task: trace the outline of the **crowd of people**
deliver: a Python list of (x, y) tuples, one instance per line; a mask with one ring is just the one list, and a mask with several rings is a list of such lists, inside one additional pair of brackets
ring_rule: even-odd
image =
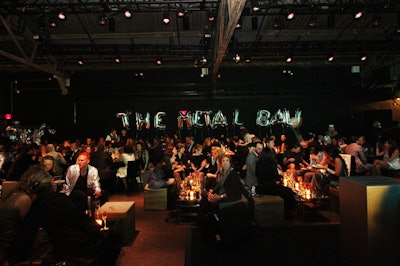
[[(0, 243), (0, 266), (7, 260), (13, 262), (26, 257), (26, 254), (15, 254), (17, 250), (26, 252), (27, 243), (32, 241), (21, 241), (21, 236), (30, 236), (34, 230), (40, 227), (47, 229), (58, 257), (82, 256), (74, 247), (73, 241), (81, 241), (83, 245), (101, 250), (102, 245), (110, 240), (99, 234), (95, 224), (85, 218), (84, 211), (88, 208), (87, 201), (88, 196), (98, 200), (102, 203), (107, 202), (109, 194), (124, 190), (127, 194), (134, 189), (141, 189), (146, 183), (152, 189), (168, 187), (168, 208), (174, 210), (177, 206), (177, 198), (181, 183), (190, 173), (195, 173), (200, 178), (203, 189), (202, 196), (202, 205), (207, 207), (206, 212), (239, 203), (247, 208), (250, 220), (253, 212), (253, 197), (264, 194), (280, 195), (284, 200), (286, 218), (290, 219), (295, 211), (296, 203), (295, 192), (282, 184), (282, 175), (289, 176), (296, 182), (308, 184), (318, 191), (317, 195), (323, 195), (327, 185), (349, 175), (350, 171), (354, 175), (375, 175), (388, 174), (392, 171), (400, 169), (399, 149), (394, 139), (380, 139), (375, 143), (368, 143), (364, 136), (340, 137), (331, 125), (324, 135), (309, 135), (305, 138), (296, 134), (295, 138), (288, 138), (284, 132), (278, 136), (259, 137), (242, 128), (239, 135), (223, 138), (208, 138), (197, 140), (190, 136), (180, 139), (177, 135), (164, 137), (150, 141), (130, 137), (124, 128), (119, 134), (113, 128), (107, 136), (94, 140), (87, 138), (83, 144), (78, 140), (55, 143), (44, 142), (39, 145), (4, 141), (0, 142), (0, 180), (18, 181), (18, 187), (11, 196), (0, 202), (0, 221), (6, 225), (0, 229), (0, 239), (9, 239)], [(58, 221), (65, 225), (67, 229), (82, 235), (73, 239), (68, 238), (54, 226)], [(69, 210), (65, 216), (56, 217), (61, 210), (54, 209), (58, 206)], [(341, 153), (349, 154), (352, 159), (350, 166), (343, 159)], [(54, 180), (61, 180), (65, 183), (61, 186), (54, 185)], [(70, 224), (64, 223), (72, 219), (76, 221)], [(85, 254), (93, 254), (93, 250), (88, 250)], [(27, 216), (33, 222), (26, 223)], [(14, 248), (18, 244), (25, 248)], [(29, 233), (20, 234), (28, 229)], [(132, 164), (135, 170), (132, 176)]]

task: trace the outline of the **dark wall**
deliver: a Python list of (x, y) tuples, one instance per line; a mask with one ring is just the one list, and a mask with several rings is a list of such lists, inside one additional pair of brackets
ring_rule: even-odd
[[(230, 135), (238, 132), (238, 128), (231, 125), (232, 115), (235, 109), (240, 109), (240, 118), (251, 132), (264, 135), (270, 133), (264, 128), (258, 128), (255, 123), (257, 111), (263, 109), (272, 113), (287, 108), (293, 117), (297, 109), (302, 111), (303, 122), (300, 128), (301, 133), (313, 132), (318, 134), (325, 132), (329, 124), (335, 124), (337, 130), (343, 135), (360, 134), (366, 129), (364, 114), (353, 114), (352, 107), (355, 103), (359, 103), (360, 97), (353, 97), (362, 91), (360, 75), (353, 75), (348, 68), (332, 69), (303, 69), (293, 70), (294, 76), (287, 76), (281, 70), (256, 68), (245, 71), (241, 67), (229, 70), (221, 70), (221, 76), (218, 80), (218, 86), (213, 88), (209, 77), (200, 78), (198, 70), (144, 72), (144, 78), (138, 78), (134, 72), (108, 72), (100, 73), (82, 72), (71, 75), (69, 94), (65, 96), (61, 95), (57, 82), (45, 74), (32, 73), (28, 74), (20, 73), (16, 76), (0, 75), (0, 81), (6, 85), (0, 91), (2, 110), (9, 104), (9, 83), (14, 79), (19, 79), (20, 94), (15, 94), (13, 99), (14, 119), (28, 127), (37, 127), (44, 123), (57, 130), (56, 135), (44, 136), (58, 140), (90, 137), (95, 138), (106, 135), (111, 128), (122, 129), (121, 119), (116, 117), (116, 113), (128, 111), (132, 112), (129, 134), (134, 137), (154, 137), (166, 133), (170, 134), (177, 132), (183, 135), (193, 135), (201, 137), (212, 135)], [(179, 131), (177, 127), (178, 111), (185, 109), (190, 111), (201, 110), (222, 111), (227, 117), (229, 124), (228, 128), (219, 128), (214, 130), (206, 128)], [(161, 132), (155, 129), (136, 131), (134, 112), (151, 113), (151, 127), (155, 113), (160, 111), (167, 112), (163, 123), (167, 125), (167, 132)]]

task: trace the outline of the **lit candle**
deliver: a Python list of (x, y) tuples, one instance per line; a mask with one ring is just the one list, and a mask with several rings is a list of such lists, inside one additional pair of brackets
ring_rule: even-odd
[(190, 191), (190, 200), (194, 200), (194, 192), (192, 191)]
[(310, 189), (306, 189), (305, 193), (306, 191), (306, 196), (305, 194), (306, 198), (306, 199), (310, 199), (311, 197), (311, 193)]
[(284, 178), (283, 180), (283, 184), (286, 188), (287, 184), (287, 178)]
[(97, 219), (96, 217), (95, 221), (101, 226), (102, 226), (102, 219)]
[(297, 190), (298, 192), (299, 188), (299, 183), (295, 183), (295, 190)]

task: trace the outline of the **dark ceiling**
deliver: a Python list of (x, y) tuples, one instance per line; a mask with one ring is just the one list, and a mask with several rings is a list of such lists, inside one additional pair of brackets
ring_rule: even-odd
[[(217, 91), (218, 75), (222, 69), (232, 67), (251, 69), (255, 67), (280, 67), (289, 65), (300, 68), (319, 67), (347, 67), (363, 64), (363, 71), (378, 70), (398, 63), (400, 59), (400, 1), (380, 0), (369, 1), (345, 0), (270, 0), (266, 1), (222, 0), (143, 1), (135, 0), (35, 0), (0, 1), (0, 72), (40, 71), (54, 75), (63, 93), (67, 93), (68, 79), (83, 71), (131, 71), (138, 74), (147, 69), (188, 69), (197, 68), (199, 75), (209, 75), (213, 89)], [(162, 16), (167, 13), (171, 21), (167, 25), (162, 22)], [(99, 16), (107, 17), (105, 25), (98, 25)], [(363, 12), (364, 16), (355, 20), (354, 13), (359, 10)], [(293, 20), (285, 19), (290, 10), (296, 14)], [(57, 18), (59, 11), (66, 15), (65, 21)], [(129, 9), (133, 16), (127, 19), (123, 14)], [(208, 20), (210, 13), (215, 14), (216, 18), (212, 23)], [(332, 63), (326, 60), (329, 55), (334, 55), (335, 59)], [(289, 55), (293, 57), (291, 64), (285, 61)], [(253, 11), (253, 5), (259, 5), (261, 10)], [(181, 9), (184, 13), (183, 18), (176, 15)], [(362, 63), (360, 57), (367, 55), (367, 60)], [(77, 60), (84, 60), (84, 65), (78, 65)], [(163, 60), (161, 65), (156, 64), (157, 59)], [(316, 24), (310, 28), (311, 19)], [(114, 61), (117, 56), (120, 60), (119, 64)], [(241, 29), (235, 26), (241, 22)], [(235, 60), (237, 54), (241, 60)]]

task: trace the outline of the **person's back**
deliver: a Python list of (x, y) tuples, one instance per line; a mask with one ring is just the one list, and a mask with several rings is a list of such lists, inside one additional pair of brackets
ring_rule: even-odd
[(52, 244), (54, 256), (58, 259), (68, 260), (75, 257), (93, 258), (100, 257), (99, 261), (101, 265), (114, 265), (119, 252), (120, 246), (118, 239), (110, 233), (109, 235), (102, 234), (100, 227), (96, 222), (87, 216), (66, 196), (59, 193), (49, 192), (39, 196), (32, 205), (31, 209), (26, 218), (27, 226), (32, 228), (32, 235), (38, 227), (43, 228), (46, 232)]

